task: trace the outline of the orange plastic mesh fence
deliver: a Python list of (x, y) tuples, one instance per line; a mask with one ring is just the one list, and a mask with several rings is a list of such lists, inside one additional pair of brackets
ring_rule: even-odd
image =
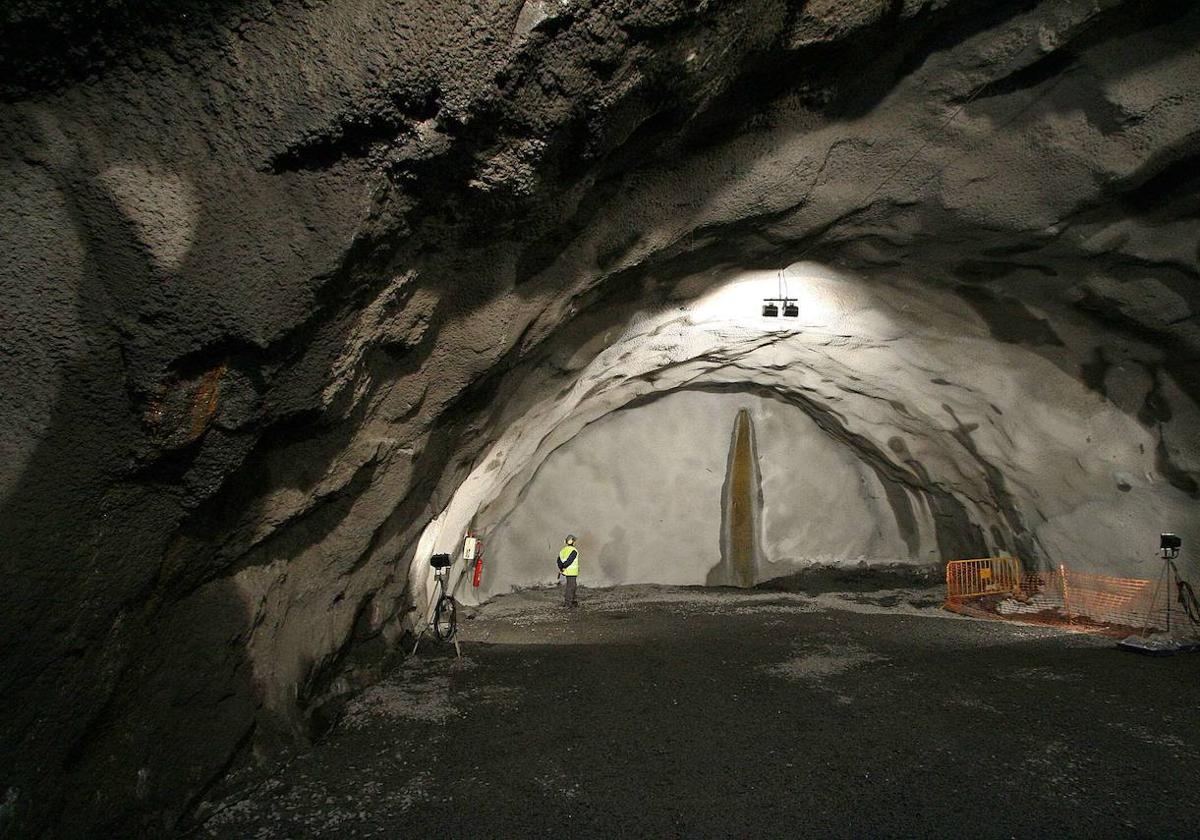
[[(1082, 626), (1121, 634), (1133, 630), (1151, 631), (1165, 629), (1168, 624), (1168, 602), (1171, 587), (1155, 580), (1120, 578), (1074, 571), (1064, 566), (1042, 572), (1022, 573), (1014, 558), (994, 558), (990, 561), (955, 561), (947, 565), (947, 608), (960, 613), (1044, 624)], [(975, 571), (979, 563), (1006, 561), (993, 569), (990, 582)], [(1173, 621), (1186, 620), (1177, 610)], [(1008, 571), (1007, 562), (1016, 564), (1016, 571)]]

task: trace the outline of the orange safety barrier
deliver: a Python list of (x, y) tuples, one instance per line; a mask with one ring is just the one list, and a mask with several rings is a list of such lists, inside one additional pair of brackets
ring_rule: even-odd
[[(1164, 629), (1169, 625), (1171, 586), (1155, 580), (1121, 578), (1074, 571), (1061, 564), (1057, 569), (1028, 573), (1022, 572), (1018, 561), (1013, 558), (992, 558), (983, 560), (951, 561), (946, 569), (947, 589), (946, 608), (966, 615), (1081, 628), (1123, 635), (1133, 631), (1149, 632)], [(1176, 622), (1182, 618), (1176, 608)]]
[(1165, 610), (1170, 587), (1161, 590), (1161, 596), (1156, 597), (1156, 588), (1151, 580), (1120, 578), (1075, 572), (1060, 566), (1059, 574), (1062, 580), (1063, 608), (1068, 616), (1082, 616), (1097, 622), (1136, 627), (1151, 622), (1150, 626), (1157, 626), (1154, 622), (1159, 612)]
[(1017, 558), (1004, 556), (992, 558), (952, 561), (946, 565), (947, 599), (962, 599), (1004, 593), (1011, 593), (1017, 590), (1020, 584), (1021, 568)]

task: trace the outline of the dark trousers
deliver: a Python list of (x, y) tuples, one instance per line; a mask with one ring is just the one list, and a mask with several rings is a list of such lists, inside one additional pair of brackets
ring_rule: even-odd
[(564, 591), (564, 606), (569, 607), (573, 607), (577, 605), (576, 591), (577, 589), (577, 576), (568, 576), (564, 575), (565, 582)]

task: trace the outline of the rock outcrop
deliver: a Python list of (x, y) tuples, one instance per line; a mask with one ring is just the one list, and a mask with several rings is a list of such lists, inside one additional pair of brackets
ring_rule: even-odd
[[(344, 0), (202, 0), (165, 4), (21, 0), (0, 14), (0, 285), (0, 559), (3, 563), (0, 829), (20, 834), (163, 833), (186, 823), (212, 781), (238, 762), (319, 732), (344, 694), (373, 678), (412, 623), (426, 583), (418, 550), (456, 543), (466, 523), (493, 524), (556, 448), (611, 411), (685, 390), (745, 391), (794, 407), (875, 476), (892, 512), (923, 499), (929, 522), (904, 526), (917, 552), (1010, 549), (1037, 563), (1086, 554), (1093, 566), (1129, 571), (1128, 552), (1171, 526), (1193, 541), (1200, 508), (1200, 189), (1200, 10), (1184, 0), (996, 3), (991, 0), (553, 0)], [(799, 262), (818, 267), (787, 276), (792, 289), (820, 286), (796, 335), (754, 327), (707, 329), (720, 290)]]

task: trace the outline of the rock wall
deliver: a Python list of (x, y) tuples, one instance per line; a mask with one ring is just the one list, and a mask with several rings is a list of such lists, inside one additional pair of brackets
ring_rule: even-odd
[[(0, 13), (0, 525), (0, 691), (10, 712), (0, 723), (0, 827), (15, 834), (155, 834), (185, 824), (211, 783), (232, 765), (317, 733), (347, 691), (372, 679), (408, 626), (427, 580), (408, 574), (411, 559), (483, 511), (504, 487), (468, 478), (503, 451), (506, 477), (523, 476), (558, 438), (707, 362), (615, 372), (597, 400), (580, 399), (605, 376), (589, 366), (648, 308), (693, 302), (734, 274), (813, 259), (849, 270), (897, 311), (970, 308), (962, 327), (977, 349), (958, 369), (913, 345), (893, 352), (886, 336), (860, 349), (799, 348), (807, 374), (768, 383), (903, 486), (933, 488), (935, 539), (945, 554), (1011, 539), (1049, 559), (1085, 544), (1100, 565), (1118, 555), (1093, 526), (1114, 508), (1087, 500), (1113, 491), (1145, 505), (1192, 513), (1200, 495), (1196, 177), (1200, 14), (1191, 2), (914, 0), (900, 2), (424, 0), (197, 0), (168, 4), (20, 0)], [(736, 333), (711, 344), (708, 385), (736, 385), (778, 369), (768, 342)], [(1061, 456), (1002, 443), (1000, 416), (1046, 427)], [(990, 380), (996, 412), (968, 393), (979, 358), (1006, 360), (1013, 373)], [(916, 408), (891, 383), (933, 368)], [(1116, 456), (1088, 448), (1089, 438), (1122, 442)], [(1032, 392), (1036, 412), (1012, 412)]]

